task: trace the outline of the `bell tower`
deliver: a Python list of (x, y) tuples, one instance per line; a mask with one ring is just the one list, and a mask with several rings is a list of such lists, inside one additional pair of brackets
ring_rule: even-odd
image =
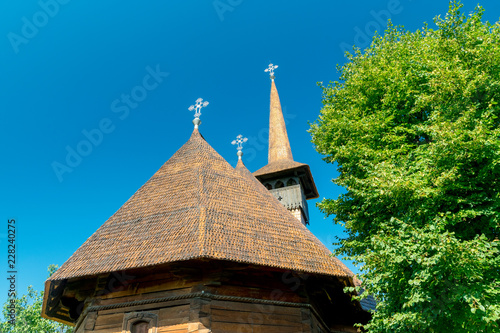
[(309, 166), (306, 164), (294, 162), (279, 97), (275, 82), (274, 70), (279, 66), (271, 64), (265, 71), (269, 72), (271, 80), (270, 107), (269, 130), (269, 141), (268, 164), (252, 174), (304, 225), (308, 224), (309, 218), (308, 206), (306, 200), (319, 197)]

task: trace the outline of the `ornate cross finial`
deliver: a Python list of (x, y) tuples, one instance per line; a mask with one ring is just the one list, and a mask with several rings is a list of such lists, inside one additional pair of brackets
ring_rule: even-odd
[(195, 128), (199, 128), (197, 127), (201, 124), (201, 120), (199, 118), (199, 117), (201, 114), (201, 108), (206, 107), (209, 103), (208, 101), (204, 101), (204, 103), (202, 98), (198, 98), (195, 103), (195, 105), (191, 105), (188, 109), (190, 111), (196, 110), (194, 115), (195, 119), (193, 121)]
[(273, 65), (271, 62), (266, 70), (265, 68), (265, 72), (269, 72), (270, 74), (271, 79), (274, 79), (275, 78), (274, 74), (274, 70), (279, 67), (277, 65)]
[(206, 107), (209, 103), (210, 102), (206, 101), (204, 103), (202, 98), (198, 98), (195, 103), (195, 105), (191, 105), (189, 108), (189, 111), (197, 110), (195, 112), (195, 118), (199, 118), (199, 117), (201, 114), (201, 108)]
[(231, 142), (232, 145), (237, 145), (237, 150), (240, 151), (243, 149), (242, 144), (248, 141), (248, 138), (245, 137), (245, 139), (241, 134), (237, 136), (236, 139)]
[(237, 156), (238, 154), (238, 159), (242, 159), (241, 158), (243, 154), (242, 149), (243, 149), (242, 144), (248, 141), (248, 138), (245, 137), (245, 139), (241, 134), (236, 137), (236, 140), (234, 140), (230, 143), (233, 145), (237, 145), (237, 151), (238, 149)]

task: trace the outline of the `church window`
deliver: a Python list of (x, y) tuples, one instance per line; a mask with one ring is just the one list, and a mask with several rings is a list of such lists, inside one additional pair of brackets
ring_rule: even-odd
[(284, 187), (284, 183), (280, 181), (277, 181), (275, 184), (275, 188), (280, 188)]
[(136, 312), (126, 313), (124, 317), (123, 326), (123, 330), (120, 332), (129, 333), (157, 333), (158, 319), (158, 314), (154, 312), (144, 312)]
[(287, 181), (287, 186), (289, 186), (296, 185), (297, 183), (297, 181), (295, 179), (291, 178)]
[(264, 186), (269, 190), (273, 189), (272, 188), (272, 185), (268, 183), (265, 183)]

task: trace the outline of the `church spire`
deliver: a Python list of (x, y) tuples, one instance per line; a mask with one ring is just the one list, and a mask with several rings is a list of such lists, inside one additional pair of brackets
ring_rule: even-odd
[(293, 158), (288, 137), (284, 119), (277, 89), (274, 80), (274, 71), (278, 66), (271, 64), (265, 71), (270, 73), (271, 81), (270, 108), (269, 135), (269, 143), (268, 162), (269, 164), (277, 161), (284, 160), (293, 161)]
[(309, 216), (306, 200), (319, 197), (310, 169), (308, 165), (294, 161), (292, 154), (278, 93), (274, 80), (274, 71), (278, 66), (270, 64), (266, 72), (269, 72), (271, 79), (270, 113), (269, 134), (269, 147), (268, 164), (253, 173), (253, 174), (296, 218), (304, 224), (308, 224)]

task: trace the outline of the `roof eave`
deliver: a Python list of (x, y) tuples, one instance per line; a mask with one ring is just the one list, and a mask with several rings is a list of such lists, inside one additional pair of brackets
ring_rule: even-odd
[(272, 172), (264, 172), (260, 171), (266, 167), (264, 167), (254, 172), (253, 174), (258, 180), (262, 182), (265, 180), (277, 177), (288, 174), (301, 170), (305, 172), (306, 177), (308, 181), (311, 186), (311, 191), (305, 195), (307, 200), (311, 199), (315, 199), (319, 197), (319, 194), (312, 175), (309, 165), (305, 164), (301, 164), (301, 165), (274, 171)]

